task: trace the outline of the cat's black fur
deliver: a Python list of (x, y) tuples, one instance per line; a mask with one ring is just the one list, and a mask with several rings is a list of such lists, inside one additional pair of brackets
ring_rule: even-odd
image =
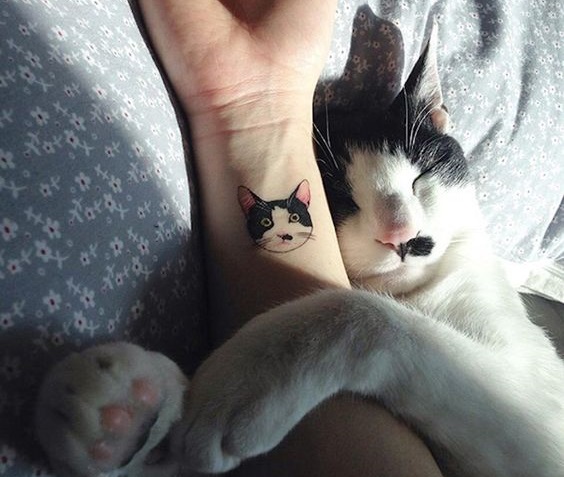
[[(255, 194), (251, 192), (256, 201), (255, 205), (250, 208), (247, 215), (247, 228), (250, 235), (254, 241), (258, 241), (264, 236), (265, 232), (271, 229), (275, 225), (272, 213), (276, 207), (288, 210), (289, 215), (297, 214), (298, 218), (297, 222), (306, 227), (312, 227), (312, 221), (306, 205), (296, 197), (296, 190), (287, 199), (268, 201), (264, 200)], [(268, 219), (269, 225), (262, 225), (263, 219)]]
[(376, 152), (386, 149), (393, 154), (399, 151), (406, 154), (410, 161), (424, 174), (431, 174), (437, 178), (445, 185), (461, 185), (471, 181), (464, 153), (460, 145), (454, 138), (439, 131), (433, 123), (430, 114), (420, 114), (429, 110), (428, 105), (417, 102), (416, 97), (413, 93), (420, 80), (428, 52), (428, 46), (411, 73), (403, 89), (389, 107), (383, 111), (357, 111), (352, 112), (337, 110), (326, 111), (315, 115), (317, 156), (334, 223), (338, 226), (344, 219), (358, 211), (358, 206), (352, 198), (350, 186), (346, 179), (346, 164), (350, 162), (349, 150), (356, 147), (372, 150)]

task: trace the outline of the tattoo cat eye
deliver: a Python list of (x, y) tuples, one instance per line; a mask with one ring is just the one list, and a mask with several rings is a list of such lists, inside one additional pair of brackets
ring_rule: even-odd
[(265, 217), (260, 220), (260, 224), (264, 227), (270, 227), (272, 225), (272, 221), (268, 218)]
[(289, 220), (291, 223), (295, 223), (299, 221), (300, 217), (297, 213), (292, 213), (289, 218)]

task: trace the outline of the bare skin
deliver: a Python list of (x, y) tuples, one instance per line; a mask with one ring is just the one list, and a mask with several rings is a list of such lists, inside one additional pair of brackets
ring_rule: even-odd
[[(313, 92), (327, 54), (336, 2), (332, 0), (245, 0), (139, 0), (150, 35), (190, 122), (195, 149), (206, 238), (214, 335), (217, 345), (253, 316), (279, 303), (324, 287), (350, 287), (341, 257), (316, 164), (311, 141), (312, 118), (311, 103)], [(376, 404), (349, 397), (336, 397), (310, 415), (272, 453), (244, 464), (231, 475), (286, 476), (429, 476), (441, 475), (428, 450), (417, 437)], [(311, 212), (316, 238), (288, 253), (271, 253), (252, 246), (237, 199), (238, 186), (243, 185), (269, 199), (285, 197), (305, 178), (311, 185)]]

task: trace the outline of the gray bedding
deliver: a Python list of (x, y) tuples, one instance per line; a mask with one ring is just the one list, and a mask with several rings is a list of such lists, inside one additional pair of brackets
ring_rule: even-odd
[[(69, 351), (107, 340), (130, 339), (170, 354), (192, 371), (206, 351), (205, 305), (197, 217), (183, 125), (179, 124), (165, 87), (126, 0), (8, 0), (0, 5), (0, 346), (0, 476), (47, 475), (31, 434), (31, 409), (40, 378), (49, 365)], [(563, 5), (555, 1), (373, 1), (366, 7), (357, 1), (340, 1), (332, 49), (314, 102), (317, 108), (379, 107), (397, 93), (420, 52), (434, 20), (439, 26), (442, 87), (453, 121), (454, 132), (468, 153), (478, 193), (498, 255), (514, 266), (512, 276), (522, 285), (564, 301), (563, 254), (562, 68)]]

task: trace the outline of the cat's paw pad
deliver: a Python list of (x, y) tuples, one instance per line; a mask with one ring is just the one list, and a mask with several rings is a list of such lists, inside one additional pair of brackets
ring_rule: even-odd
[(39, 439), (55, 468), (62, 475), (85, 476), (96, 476), (104, 472), (126, 467), (131, 475), (142, 475), (144, 463), (149, 453), (165, 436), (173, 423), (179, 419), (182, 411), (183, 394), (187, 384), (185, 378), (175, 364), (160, 354), (146, 351), (135, 345), (124, 343), (114, 343), (91, 348), (81, 353), (70, 355), (50, 371), (42, 386), (36, 410), (36, 426)]

